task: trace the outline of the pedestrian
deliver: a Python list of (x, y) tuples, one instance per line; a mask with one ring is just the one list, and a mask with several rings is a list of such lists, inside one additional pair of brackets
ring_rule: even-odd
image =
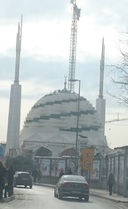
[(39, 168), (38, 171), (38, 177), (37, 175), (38, 183), (42, 182), (41, 181), (42, 174)]
[(0, 163), (0, 201), (4, 200), (3, 199), (3, 190), (5, 187), (5, 182), (7, 178), (7, 170), (3, 164), (1, 160)]
[(59, 179), (60, 178), (64, 175), (64, 170), (62, 168), (59, 175)]
[(14, 172), (13, 166), (10, 166), (7, 172), (7, 176), (8, 188), (8, 196), (14, 195), (13, 194), (13, 183), (15, 171)]
[(72, 168), (69, 168), (66, 173), (68, 175), (72, 175), (73, 173), (71, 169)]
[(113, 173), (110, 173), (107, 181), (107, 184), (109, 188), (109, 195), (112, 195), (113, 189), (113, 187), (115, 183), (115, 179)]
[(38, 173), (37, 169), (35, 168), (32, 173), (34, 183), (37, 181)]

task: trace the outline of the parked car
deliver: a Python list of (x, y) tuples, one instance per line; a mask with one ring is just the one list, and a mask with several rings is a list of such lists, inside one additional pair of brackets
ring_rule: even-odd
[(28, 187), (32, 188), (33, 182), (32, 183), (32, 178), (29, 172), (17, 171), (14, 176), (14, 186), (16, 187), (18, 185), (24, 185), (25, 187), (30, 186)]
[(57, 198), (62, 199), (64, 197), (78, 197), (81, 201), (82, 199), (83, 198), (84, 198), (86, 202), (87, 201), (89, 200), (89, 186), (85, 178), (85, 177), (77, 175), (63, 175), (58, 181), (54, 189), (54, 197), (59, 197)]

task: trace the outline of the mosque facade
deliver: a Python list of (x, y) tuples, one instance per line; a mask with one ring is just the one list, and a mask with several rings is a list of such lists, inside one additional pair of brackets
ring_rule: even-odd
[[(37, 101), (33, 106), (27, 115), (26, 120), (25, 118), (24, 126), (21, 132), (20, 139), (20, 150), (25, 151), (31, 152), (36, 156), (42, 156), (61, 157), (66, 155), (71, 156), (75, 155), (76, 139), (77, 125), (78, 103), (78, 94), (72, 93), (65, 88), (64, 89), (55, 91), (52, 93), (46, 95)], [(79, 120), (78, 133), (78, 150), (86, 146), (103, 147), (107, 147), (106, 137), (104, 135), (102, 129), (102, 124), (99, 119), (98, 113), (89, 101), (85, 97), (80, 96)]]

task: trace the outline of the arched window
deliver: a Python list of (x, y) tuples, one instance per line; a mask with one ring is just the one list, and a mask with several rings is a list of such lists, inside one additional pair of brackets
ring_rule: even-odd
[(35, 156), (52, 156), (52, 154), (51, 150), (48, 149), (44, 147), (40, 147), (42, 148), (39, 148), (36, 152)]
[(69, 148), (60, 153), (60, 157), (65, 156), (75, 156), (75, 152), (76, 153), (74, 148)]

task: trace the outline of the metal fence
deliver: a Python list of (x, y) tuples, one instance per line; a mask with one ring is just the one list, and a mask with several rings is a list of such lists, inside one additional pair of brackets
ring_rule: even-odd
[(111, 173), (113, 173), (115, 177), (116, 183), (114, 187), (114, 190), (117, 194), (122, 195), (127, 197), (128, 195), (128, 149), (119, 149), (113, 154), (108, 155), (108, 174)]
[[(42, 179), (41, 177), (42, 182), (47, 183), (55, 184), (57, 181), (59, 177), (59, 175), (62, 169), (65, 173), (66, 173), (70, 168), (73, 174), (75, 173), (75, 158), (71, 157), (55, 158), (37, 157), (35, 157), (35, 165), (40, 171), (42, 175)], [(100, 183), (101, 175), (100, 176), (101, 170), (101, 160), (97, 158), (96, 157), (93, 161), (93, 169), (90, 171), (86, 170), (82, 170), (81, 167), (80, 163), (80, 159), (77, 159), (78, 165), (77, 170), (78, 168), (78, 174), (85, 176), (89, 183), (93, 186), (100, 187)]]

